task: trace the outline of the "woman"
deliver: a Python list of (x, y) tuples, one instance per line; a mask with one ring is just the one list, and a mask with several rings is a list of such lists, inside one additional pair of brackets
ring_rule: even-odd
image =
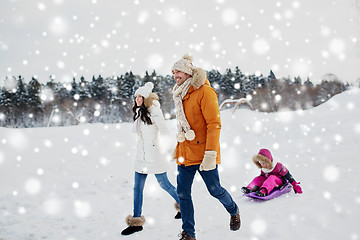
[(137, 133), (138, 137), (136, 158), (135, 163), (134, 203), (133, 216), (129, 215), (126, 219), (126, 221), (129, 226), (121, 232), (122, 235), (129, 235), (142, 230), (145, 222), (145, 217), (141, 216), (143, 199), (143, 191), (146, 179), (148, 174), (154, 174), (160, 186), (172, 196), (176, 202), (175, 207), (178, 212), (175, 218), (177, 219), (181, 218), (181, 215), (179, 205), (179, 199), (175, 187), (169, 182), (166, 171), (168, 163), (165, 156), (160, 149), (158, 134), (168, 135), (168, 131), (165, 123), (158, 99), (158, 96), (154, 93), (152, 93), (153, 83), (149, 82), (144, 86), (139, 88), (135, 93), (135, 100), (133, 108), (134, 118), (133, 132)]

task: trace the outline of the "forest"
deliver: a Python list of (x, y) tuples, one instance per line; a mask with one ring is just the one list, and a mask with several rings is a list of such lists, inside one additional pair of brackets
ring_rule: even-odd
[[(83, 123), (115, 123), (132, 121), (132, 107), (134, 100), (134, 93), (138, 87), (150, 81), (154, 83), (154, 91), (159, 95), (162, 110), (166, 119), (171, 119), (175, 117), (172, 91), (175, 81), (171, 75), (161, 76), (154, 71), (150, 74), (147, 72), (142, 76), (127, 72), (123, 75), (110, 77), (94, 76), (88, 81), (83, 76), (79, 79), (73, 78), (72, 82), (61, 83), (56, 81), (52, 75), (44, 85), (35, 76), (28, 82), (21, 76), (8, 76), (3, 81), (3, 85), (0, 89), (0, 127), (19, 128), (42, 127), (75, 125)], [(237, 66), (234, 70), (228, 69), (222, 74), (216, 70), (207, 71), (207, 77), (213, 88), (217, 91), (219, 104), (226, 100), (246, 98), (251, 104), (255, 111), (267, 112), (305, 110), (315, 107), (325, 102), (333, 96), (346, 90), (351, 87), (349, 83), (344, 83), (332, 74), (325, 75), (319, 84), (313, 84), (309, 78), (304, 81), (299, 77), (277, 78), (271, 70), (267, 76), (248, 75), (243, 73)]]

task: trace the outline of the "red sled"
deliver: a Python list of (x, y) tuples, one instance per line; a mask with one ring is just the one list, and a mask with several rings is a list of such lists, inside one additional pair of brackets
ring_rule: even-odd
[(292, 187), (290, 183), (288, 182), (287, 182), (279, 188), (276, 188), (271, 191), (270, 194), (266, 195), (267, 196), (261, 197), (256, 195), (255, 192), (251, 192), (247, 194), (244, 194), (244, 196), (251, 198), (263, 200), (269, 200), (278, 197), (291, 191)]

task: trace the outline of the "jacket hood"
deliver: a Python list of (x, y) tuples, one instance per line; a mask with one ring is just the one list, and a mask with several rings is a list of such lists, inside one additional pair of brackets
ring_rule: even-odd
[(260, 163), (261, 162), (267, 163), (270, 164), (270, 168), (268, 169), (273, 169), (274, 167), (274, 163), (268, 158), (260, 154), (256, 154), (258, 155), (254, 155), (252, 159), (254, 163), (259, 169), (263, 169)]
[(194, 88), (196, 90), (200, 88), (200, 87), (206, 83), (207, 77), (206, 71), (201, 68), (194, 68), (192, 77), (191, 84)]
[(159, 99), (158, 95), (157, 94), (152, 92), (153, 93), (150, 93), (148, 97), (144, 99), (144, 104), (146, 108), (150, 108), (154, 103), (155, 99), (157, 102)]

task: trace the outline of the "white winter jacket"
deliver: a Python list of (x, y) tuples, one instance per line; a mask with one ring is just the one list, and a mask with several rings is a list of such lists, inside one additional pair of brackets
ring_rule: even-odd
[(163, 136), (167, 136), (169, 132), (164, 119), (163, 114), (160, 108), (160, 104), (158, 100), (153, 100), (151, 105), (148, 109), (150, 113), (150, 117), (153, 125), (147, 125), (139, 118), (134, 122), (134, 126), (133, 130), (136, 132), (138, 137), (137, 142), (137, 150), (135, 162), (135, 171), (139, 173), (148, 174), (157, 174), (167, 172), (168, 162), (166, 158), (166, 153), (161, 150), (159, 139), (159, 132)]

